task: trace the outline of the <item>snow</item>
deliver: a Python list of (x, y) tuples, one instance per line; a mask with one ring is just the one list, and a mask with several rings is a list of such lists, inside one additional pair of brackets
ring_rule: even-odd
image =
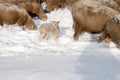
[[(60, 31), (59, 38), (58, 42), (55, 42), (50, 36), (48, 41), (42, 41), (40, 42), (38, 38), (40, 34), (39, 31), (40, 30), (34, 31), (25, 30), (27, 31), (21, 31), (17, 24), (13, 25), (12, 28), (12, 32), (8, 25), (4, 25), (4, 28), (0, 27), (0, 80), (120, 80), (120, 50), (116, 48), (113, 44), (112, 42), (109, 47), (104, 43), (106, 42), (99, 43), (95, 42), (100, 34), (98, 34), (82, 33), (78, 41), (74, 41), (72, 37), (73, 33), (72, 24), (73, 24), (72, 17), (70, 11), (66, 8), (64, 9), (60, 9), (56, 11), (54, 11), (49, 14), (47, 14), (48, 18), (48, 21), (45, 21), (47, 22), (57, 20), (55, 21), (60, 21)], [(37, 18), (34, 18), (35, 23), (40, 27), (41, 24), (45, 22), (41, 21)]]

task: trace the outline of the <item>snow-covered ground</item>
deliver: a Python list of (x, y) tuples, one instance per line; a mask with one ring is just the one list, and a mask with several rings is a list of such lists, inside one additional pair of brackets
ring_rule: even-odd
[[(100, 34), (94, 34), (87, 33), (81, 34), (79, 40), (75, 42), (72, 38), (73, 33), (72, 24), (73, 24), (72, 17), (68, 9), (67, 8), (65, 9), (60, 9), (56, 11), (54, 11), (49, 14), (47, 14), (49, 20), (45, 22), (47, 22), (55, 20), (60, 22), (59, 27), (60, 25), (60, 31), (59, 38), (58, 42), (55, 42), (50, 36), (48, 41), (42, 41), (40, 42), (38, 38), (40, 34), (39, 35), (39, 30), (35, 31), (31, 31), (25, 30), (27, 31), (21, 31), (17, 25), (12, 26), (12, 32), (10, 26), (6, 25), (4, 25), (4, 29), (0, 27), (0, 80), (120, 80), (120, 50), (116, 48), (113, 44), (109, 47), (103, 43), (105, 42), (99, 43), (95, 42)], [(34, 18), (34, 20), (38, 27), (44, 22), (39, 20), (38, 18)]]

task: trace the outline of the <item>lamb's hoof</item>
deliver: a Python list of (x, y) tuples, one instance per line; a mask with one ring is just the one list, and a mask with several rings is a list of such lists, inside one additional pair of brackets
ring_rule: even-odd
[(120, 45), (117, 45), (117, 48), (120, 49)]

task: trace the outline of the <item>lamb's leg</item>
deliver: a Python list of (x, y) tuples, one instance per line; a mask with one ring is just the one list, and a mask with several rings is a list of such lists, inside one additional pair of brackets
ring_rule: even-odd
[(46, 35), (43, 37), (43, 39), (48, 40), (48, 34), (44, 34)]
[(118, 45), (117, 43), (117, 48), (119, 48), (120, 50), (120, 42)]
[(13, 31), (13, 28), (11, 24), (10, 26), (10, 30)]
[(53, 35), (53, 39), (56, 41), (58, 41), (58, 34), (51, 34)]
[(47, 38), (47, 34), (44, 33), (40, 33), (39, 40), (42, 41), (42, 40)]

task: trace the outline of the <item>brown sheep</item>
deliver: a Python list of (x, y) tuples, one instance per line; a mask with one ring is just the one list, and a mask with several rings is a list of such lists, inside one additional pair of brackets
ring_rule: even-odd
[(64, 2), (66, 1), (62, 0), (47, 0), (47, 3), (46, 1), (47, 5), (44, 10), (45, 12), (49, 12), (48, 13), (52, 11), (56, 8), (63, 8), (64, 6)]
[(115, 0), (119, 5), (120, 5), (120, 0)]
[(28, 12), (37, 16), (42, 20), (45, 21), (47, 20), (47, 17), (44, 13), (40, 5), (40, 3), (39, 5), (36, 1), (35, 3), (35, 0), (0, 0), (0, 2), (2, 2), (11, 3), (16, 5), (22, 7), (28, 11), (26, 12)]
[(12, 4), (6, 3), (0, 3), (0, 20), (1, 24), (9, 24), (7, 25), (18, 23), (19, 27), (20, 26), (26, 25), (26, 28), (30, 30), (34, 30), (37, 29), (37, 28), (31, 17), (29, 15), (25, 9)]
[(59, 21), (52, 21), (49, 23), (45, 23), (41, 25), (39, 29), (40, 33), (40, 38), (39, 36), (41, 42), (42, 39), (47, 39), (48, 35), (51, 34), (52, 35), (54, 40), (57, 41), (59, 32)]
[(3, 2), (14, 3), (21, 1), (34, 2), (40, 3), (40, 0), (0, 0), (0, 2)]
[[(103, 34), (99, 37), (99, 42), (103, 41), (104, 39), (109, 40), (110, 39), (115, 43), (116, 43), (118, 48), (120, 48), (120, 14), (115, 14), (115, 15), (111, 17), (108, 21), (106, 25), (106, 29)], [(108, 43), (109, 45), (110, 40)]]
[(74, 34), (73, 36), (74, 40), (78, 40), (79, 36), (81, 33), (86, 31), (89, 32), (94, 33), (98, 33), (104, 31), (106, 22), (108, 21), (110, 17), (117, 13), (118, 13), (118, 12), (108, 7), (104, 6), (100, 6), (90, 3), (86, 2), (82, 1), (84, 2), (76, 2), (81, 6), (75, 5), (79, 7), (72, 8), (74, 9), (72, 11), (73, 23)]
[(103, 5), (109, 7), (113, 9), (118, 10), (120, 6), (119, 5), (115, 0), (92, 0), (95, 1), (98, 3), (100, 3), (100, 5)]
[(34, 14), (38, 16), (40, 19), (44, 21), (47, 20), (47, 17), (44, 13), (40, 7), (40, 5), (38, 3), (34, 2), (21, 1), (17, 3), (16, 4), (16, 5), (24, 8), (29, 12)]
[(118, 4), (119, 6), (118, 10), (120, 13), (120, 0), (115, 0)]
[[(74, 10), (76, 10), (74, 9), (79, 7), (82, 6), (84, 3), (88, 5), (94, 4), (101, 6), (106, 6), (118, 11), (119, 11), (119, 7), (120, 7), (116, 1), (114, 0), (80, 0), (78, 1), (77, 1), (72, 5), (73, 6), (68, 9), (72, 10), (72, 7), (73, 9), (74, 7), (73, 11)], [(81, 5), (79, 5), (80, 3)], [(88, 4), (87, 3), (88, 1)], [(79, 3), (79, 4), (78, 5), (78, 3)], [(90, 3), (92, 4), (89, 4)], [(83, 4), (82, 4), (82, 3), (83, 3)]]
[(106, 6), (116, 10), (118, 10), (120, 6), (119, 5), (117, 2), (118, 1), (112, 0), (79, 0), (82, 1), (86, 2), (87, 1), (92, 2), (98, 5), (102, 6)]

